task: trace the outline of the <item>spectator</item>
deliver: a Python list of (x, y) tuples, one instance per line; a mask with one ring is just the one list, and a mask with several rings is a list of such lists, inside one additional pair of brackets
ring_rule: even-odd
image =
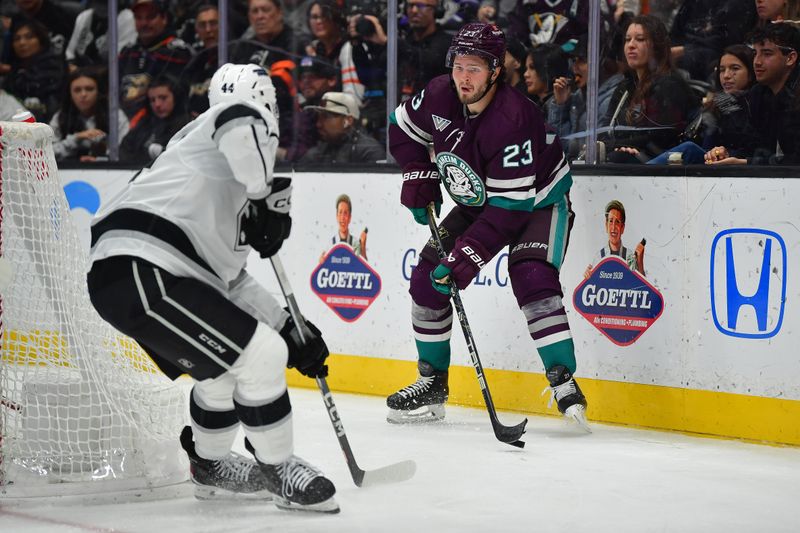
[(148, 112), (129, 132), (120, 143), (120, 160), (129, 163), (147, 164), (158, 156), (165, 148), (170, 139), (184, 126), (192, 119), (185, 110), (184, 96), (186, 91), (179, 83), (168, 75), (162, 75), (151, 82), (147, 90), (148, 106)]
[(49, 38), (53, 52), (57, 55), (63, 54), (66, 44), (73, 31), (78, 13), (78, 9), (66, 7), (64, 2), (58, 2), (51, 0), (15, 0), (21, 16), (36, 20), (46, 28), (49, 34)]
[(612, 97), (604, 122), (612, 128), (609, 144), (617, 150), (609, 154), (609, 161), (621, 163), (645, 162), (660, 154), (670, 147), (677, 145), (681, 134), (699, 107), (699, 101), (693, 94), (684, 78), (672, 68), (670, 53), (670, 43), (665, 25), (656, 17), (641, 15), (633, 18), (626, 30), (624, 49), (628, 71)]
[(507, 40), (507, 46), (504, 63), (505, 71), (505, 83), (516, 88), (527, 95), (527, 86), (523, 77), (526, 63), (527, 51), (523, 44), (517, 40), (512, 38)]
[(308, 23), (313, 39), (305, 48), (306, 55), (322, 57), (330, 63), (338, 65), (340, 52), (345, 40), (345, 34), (347, 22), (338, 4), (333, 0), (314, 0), (307, 11)]
[(308, 150), (300, 160), (301, 163), (323, 163), (327, 164), (346, 163), (372, 163), (385, 159), (385, 150), (377, 141), (358, 126), (359, 110), (357, 100), (350, 94), (339, 92), (328, 92), (323, 96), (319, 106), (307, 106), (306, 108), (317, 112), (317, 127), (321, 140), (317, 145)]
[(147, 89), (152, 79), (164, 75), (170, 75), (177, 79), (181, 77), (184, 68), (192, 57), (192, 51), (183, 41), (177, 38), (173, 30), (169, 28), (169, 20), (165, 0), (135, 0), (132, 9), (134, 14), (137, 37), (136, 43), (126, 47), (120, 52), (119, 64), (121, 99), (121, 107), (129, 118), (133, 129), (140, 118), (147, 113)]
[(399, 97), (402, 101), (420, 92), (430, 80), (439, 75), (448, 73), (445, 61), (451, 38), (436, 22), (437, 15), (441, 15), (441, 0), (407, 0), (403, 4), (408, 23), (405, 34), (398, 44), (398, 74), (400, 85)]
[(755, 51), (753, 66), (757, 82), (747, 94), (749, 124), (743, 134), (753, 140), (753, 150), (736, 152), (734, 148), (726, 146), (717, 146), (708, 151), (704, 157), (708, 164), (797, 164), (800, 160), (800, 138), (797, 134), (800, 129), (800, 101), (797, 97), (800, 86), (800, 70), (798, 66), (798, 51), (800, 47), (800, 30), (788, 24), (770, 24), (755, 32), (751, 40)]
[[(65, 51), (65, 55), (71, 71), (78, 67), (93, 65), (106, 65), (108, 61), (108, 15), (107, 2), (103, 0), (92, 0), (89, 8), (81, 12), (77, 17), (75, 24)], [(117, 19), (118, 41), (117, 53), (121, 52), (124, 47), (135, 44), (137, 36), (133, 13), (130, 9), (119, 9)]]
[(387, 123), (386, 106), (386, 94), (387, 62), (386, 51), (387, 37), (382, 23), (386, 18), (386, 4), (381, 2), (357, 1), (351, 3), (348, 18), (348, 41), (343, 45), (340, 57), (343, 92), (353, 94), (357, 99), (361, 108), (360, 119), (362, 128), (382, 142), (385, 140)]
[(219, 12), (216, 6), (209, 4), (202, 4), (198, 9), (194, 17), (197, 40), (195, 44), (195, 55), (186, 67), (184, 73), (184, 79), (189, 83), (189, 90), (188, 109), (191, 116), (195, 117), (209, 108), (208, 91), (210, 80), (217, 68), (218, 58)]
[[(105, 89), (106, 71), (95, 68), (85, 67), (74, 70), (68, 77), (60, 110), (54, 114), (50, 124), (54, 132), (53, 148), (57, 161), (92, 161), (107, 156), (107, 134), (109, 126), (107, 93)], [(128, 133), (129, 124), (126, 116), (120, 109), (118, 123), (119, 140)]]
[[(586, 90), (588, 78), (587, 37), (583, 35), (571, 53), (572, 75), (557, 77), (553, 83), (553, 98), (546, 103), (545, 110), (547, 123), (555, 129), (562, 141), (569, 135), (586, 131), (587, 125)], [(614, 91), (624, 78), (611, 50), (604, 50), (600, 57), (599, 80), (597, 103), (598, 126), (605, 126), (603, 119), (606, 115)], [(576, 157), (584, 143), (584, 139), (571, 139), (568, 145), (567, 152), (572, 158)]]
[(676, 66), (687, 71), (692, 79), (708, 81), (714, 61), (719, 58), (723, 49), (727, 46), (744, 42), (746, 33), (754, 26), (757, 19), (755, 3), (751, 0), (684, 0), (675, 16), (670, 34), (672, 44), (671, 54)]
[[(324, 94), (332, 91), (336, 91), (340, 89), (338, 68), (322, 59), (311, 56), (307, 56), (301, 59), (298, 69), (300, 74), (298, 80), (299, 92), (297, 102), (299, 106), (318, 106)], [(316, 116), (312, 110), (304, 110), (297, 114), (293, 126), (295, 133), (292, 145), (285, 150), (278, 149), (279, 160), (286, 161), (296, 161), (311, 147), (319, 141), (319, 137), (316, 127)]]
[(39, 21), (22, 17), (18, 17), (13, 20), (10, 30), (12, 39), (11, 52), (11, 63), (4, 68), (9, 74), (4, 81), (4, 89), (20, 100), (39, 122), (48, 122), (57, 110), (64, 77), (64, 64), (62, 58), (54, 52), (50, 44), (47, 28)]
[(795, 20), (800, 19), (800, 2), (797, 0), (755, 0), (755, 4), (758, 18), (757, 27), (763, 28), (768, 22), (787, 20)]
[(298, 54), (300, 47), (291, 28), (284, 23), (280, 0), (248, 0), (248, 19), (251, 26), (244, 36), (251, 36), (251, 40), (230, 48), (230, 53), (233, 63), (251, 63), (263, 66), (269, 73), (276, 92), (276, 99), (278, 108), (280, 137), (279, 144), (281, 151), (289, 149), (295, 142), (293, 126), (296, 114), (300, 112), (295, 102), (297, 92), (296, 81), (296, 58), (302, 57)]
[(752, 153), (752, 139), (746, 128), (749, 105), (746, 100), (747, 93), (756, 81), (753, 63), (753, 52), (747, 45), (733, 45), (725, 49), (714, 70), (717, 74), (711, 84), (715, 91), (704, 103), (703, 112), (687, 127), (684, 137), (688, 140), (651, 160), (647, 164), (667, 164), (670, 153), (681, 152), (681, 163), (686, 164), (702, 164), (707, 150), (715, 146), (723, 145), (733, 153)]
[(556, 78), (568, 76), (569, 72), (569, 64), (566, 56), (559, 45), (547, 44), (533, 48), (528, 54), (526, 61), (526, 70), (524, 74), (528, 95), (531, 100), (544, 110), (553, 93), (554, 82)]

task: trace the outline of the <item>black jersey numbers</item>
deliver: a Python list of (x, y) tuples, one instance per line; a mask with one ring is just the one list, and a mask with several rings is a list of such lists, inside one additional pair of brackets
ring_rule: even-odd
[(532, 145), (532, 140), (528, 140), (520, 145), (518, 144), (507, 145), (504, 150), (503, 163), (503, 168), (512, 168), (529, 165), (533, 162)]

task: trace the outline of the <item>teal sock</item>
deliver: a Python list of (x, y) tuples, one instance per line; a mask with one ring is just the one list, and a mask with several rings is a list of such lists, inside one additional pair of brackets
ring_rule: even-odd
[(557, 365), (564, 365), (570, 372), (574, 374), (576, 367), (576, 361), (574, 351), (574, 344), (572, 339), (570, 338), (549, 345), (544, 347), (538, 348), (539, 355), (544, 365), (545, 370), (549, 369)]
[(426, 342), (415, 340), (418, 352), (419, 359), (428, 363), (437, 371), (447, 371), (450, 364), (451, 351), (449, 341)]

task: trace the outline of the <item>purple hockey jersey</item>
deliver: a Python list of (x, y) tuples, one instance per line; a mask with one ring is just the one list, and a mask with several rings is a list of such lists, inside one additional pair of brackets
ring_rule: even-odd
[(443, 75), (433, 79), (422, 92), (401, 104), (392, 115), (389, 131), (392, 154), (402, 167), (415, 163), (430, 162), (429, 145), (432, 144), (436, 163), (445, 189), (456, 203), (470, 210), (476, 210), (480, 215), (469, 231), (489, 248), (497, 249), (508, 243), (527, 223), (533, 209), (549, 206), (562, 199), (572, 184), (570, 170), (559, 141), (555, 134), (545, 132), (544, 118), (540, 109), (517, 90), (500, 83), (492, 101), (482, 113), (470, 117), (450, 84), (450, 75)]

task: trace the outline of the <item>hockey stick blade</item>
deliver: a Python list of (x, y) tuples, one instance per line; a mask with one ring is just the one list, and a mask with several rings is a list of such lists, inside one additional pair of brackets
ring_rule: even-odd
[(360, 487), (367, 487), (376, 485), (393, 483), (405, 481), (411, 479), (414, 475), (416, 471), (416, 463), (412, 459), (403, 461), (372, 470), (361, 471), (362, 473), (361, 482), (355, 484)]
[(520, 439), (526, 430), (525, 430), (528, 420), (526, 417), (523, 421), (515, 426), (506, 426), (498, 422), (493, 424), (493, 427), (496, 438), (502, 442), (506, 443), (519, 448), (524, 448), (525, 442)]

